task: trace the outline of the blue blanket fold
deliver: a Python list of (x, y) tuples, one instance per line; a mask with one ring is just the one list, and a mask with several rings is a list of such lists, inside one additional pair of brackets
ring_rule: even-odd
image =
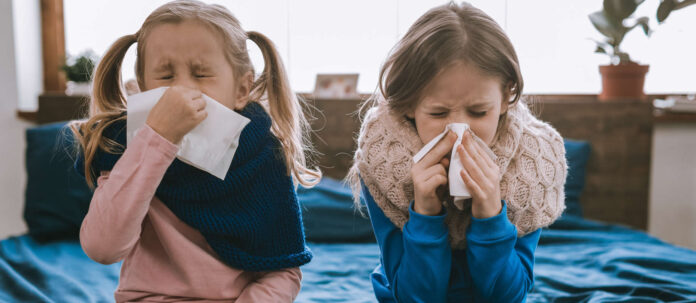
[(528, 297), (529, 302), (696, 302), (696, 251), (668, 244), (644, 233), (621, 226), (601, 223), (570, 216), (559, 221), (550, 228), (543, 231), (535, 257), (535, 285), (533, 291)]
[(0, 241), (0, 302), (114, 302), (114, 292), (117, 286), (121, 263), (102, 265), (91, 260), (84, 254), (78, 241), (73, 240), (50, 242), (42, 244), (27, 235), (16, 237), (11, 237)]
[[(642, 232), (616, 225), (600, 223), (567, 215), (550, 228), (542, 231), (539, 247), (536, 251), (535, 284), (527, 302), (696, 302), (696, 251), (667, 244)], [(60, 241), (41, 244), (26, 235), (0, 240), (0, 302), (111, 302), (118, 280), (119, 264), (105, 266), (91, 261), (82, 251), (78, 241)], [(309, 243), (315, 255), (314, 261), (303, 267), (303, 287), (295, 302), (376, 302), (368, 275), (379, 262), (379, 250), (376, 243)]]

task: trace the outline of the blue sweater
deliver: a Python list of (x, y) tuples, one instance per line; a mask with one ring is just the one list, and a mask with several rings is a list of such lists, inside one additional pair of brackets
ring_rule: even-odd
[(379, 302), (523, 302), (533, 285), (534, 253), (542, 230), (538, 230), (518, 239), (516, 227), (507, 219), (505, 200), (500, 214), (486, 219), (473, 219), (467, 231), (467, 248), (463, 250), (452, 250), (448, 240), (448, 230), (445, 224), (445, 211), (438, 216), (428, 216), (416, 213), (411, 205), (409, 210), (410, 216), (402, 231), (387, 218), (371, 196), (367, 188), (363, 184), (362, 188), (375, 235), (381, 251), (381, 263), (371, 275), (374, 290)]

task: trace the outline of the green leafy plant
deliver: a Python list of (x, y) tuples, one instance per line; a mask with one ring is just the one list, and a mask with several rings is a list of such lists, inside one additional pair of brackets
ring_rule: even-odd
[(696, 0), (685, 0), (681, 1), (677, 0), (662, 0), (657, 10), (657, 19), (659, 23), (664, 22), (669, 15), (670, 15), (672, 11), (681, 9), (687, 6), (691, 5), (696, 4)]
[(76, 58), (72, 58), (65, 63), (61, 68), (66, 74), (67, 79), (74, 82), (81, 83), (90, 82), (97, 58), (96, 54), (91, 51), (86, 51), (80, 55)]
[[(603, 0), (603, 9), (589, 15), (590, 21), (599, 32), (606, 37), (605, 41), (595, 41), (597, 44), (596, 53), (602, 53), (610, 56), (612, 64), (636, 64), (631, 59), (627, 52), (623, 51), (620, 46), (626, 34), (635, 28), (641, 27), (646, 36), (650, 36), (649, 18), (645, 16), (641, 17), (631, 17), (638, 7), (645, 0)], [(692, 4), (696, 4), (696, 0), (661, 0), (656, 16), (659, 23), (663, 23), (673, 10), (681, 9)]]
[[(603, 5), (603, 10), (595, 12), (589, 15), (589, 19), (597, 30), (606, 37), (606, 41), (596, 41), (597, 45), (595, 52), (609, 55), (613, 64), (627, 64), (632, 62), (628, 53), (621, 50), (620, 46), (626, 34), (633, 29), (640, 26), (646, 35), (650, 36), (649, 17), (630, 18), (638, 7), (645, 0), (604, 0)], [(626, 27), (626, 23), (631, 24)]]

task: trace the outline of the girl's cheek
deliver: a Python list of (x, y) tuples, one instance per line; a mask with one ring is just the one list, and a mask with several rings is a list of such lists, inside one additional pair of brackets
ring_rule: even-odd
[(498, 119), (493, 119), (486, 121), (480, 121), (483, 123), (477, 123), (470, 126), (476, 135), (489, 145), (491, 144), (496, 132), (497, 128)]
[(438, 119), (426, 116), (421, 119), (421, 123), (417, 123), (419, 136), (424, 143), (428, 142), (444, 131), (448, 123), (446, 119)]

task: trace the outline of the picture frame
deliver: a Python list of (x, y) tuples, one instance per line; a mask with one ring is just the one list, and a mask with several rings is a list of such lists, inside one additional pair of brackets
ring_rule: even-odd
[(351, 99), (358, 98), (357, 86), (359, 74), (357, 73), (347, 73), (345, 74), (317, 74), (315, 85), (314, 95), (316, 98), (327, 99)]

